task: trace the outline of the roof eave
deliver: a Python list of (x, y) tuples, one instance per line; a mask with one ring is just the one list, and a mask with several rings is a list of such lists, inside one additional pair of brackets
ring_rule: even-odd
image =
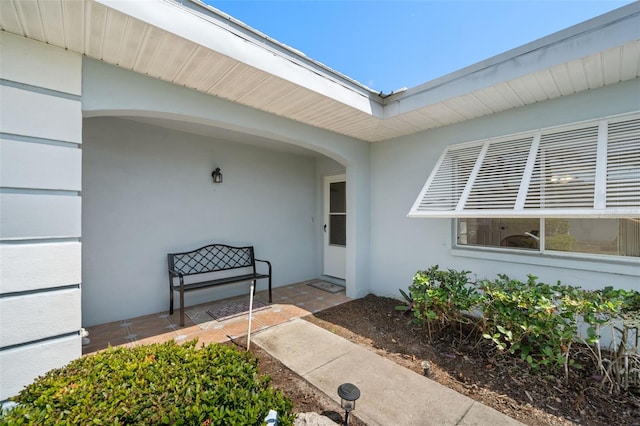
[(144, 2), (113, 0), (93, 0), (107, 7), (190, 41), (211, 50), (269, 74), (316, 92), (363, 112), (376, 116), (382, 116), (381, 100), (374, 91), (311, 59), (300, 52), (274, 40), (219, 11), (194, 0), (190, 0), (184, 4), (170, 0), (148, 0)]
[(391, 95), (385, 98), (385, 118), (389, 118), (449, 99), (524, 76), (629, 43), (640, 39), (640, 2), (636, 2), (534, 41), (415, 87)]

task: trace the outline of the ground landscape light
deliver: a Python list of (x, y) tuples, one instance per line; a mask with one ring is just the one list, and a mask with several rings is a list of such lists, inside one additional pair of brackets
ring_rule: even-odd
[(358, 387), (350, 383), (344, 383), (339, 386), (337, 392), (341, 399), (341, 406), (345, 411), (345, 425), (349, 426), (349, 415), (351, 411), (355, 409), (356, 400), (360, 397), (360, 391)]
[(223, 176), (221, 172), (219, 167), (217, 167), (212, 173), (211, 175), (213, 180), (213, 183), (222, 183), (223, 181)]

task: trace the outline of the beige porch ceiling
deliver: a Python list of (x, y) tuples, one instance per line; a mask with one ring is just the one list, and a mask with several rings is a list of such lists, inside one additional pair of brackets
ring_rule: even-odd
[(103, 0), (5, 0), (0, 2), (0, 29), (5, 31), (60, 47), (130, 70), (310, 125), (369, 142), (382, 141), (502, 111), (638, 78), (640, 74), (640, 3), (635, 3), (406, 91), (382, 96), (361, 84), (250, 28), (229, 16), (196, 0), (188, 0), (182, 3), (172, 0), (129, 1)]

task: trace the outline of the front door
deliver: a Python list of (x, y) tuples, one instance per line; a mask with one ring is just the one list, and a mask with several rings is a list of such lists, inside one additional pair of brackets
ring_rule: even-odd
[(346, 275), (346, 229), (347, 215), (346, 192), (346, 175), (325, 176), (324, 185), (324, 269), (323, 273), (328, 276), (345, 279)]

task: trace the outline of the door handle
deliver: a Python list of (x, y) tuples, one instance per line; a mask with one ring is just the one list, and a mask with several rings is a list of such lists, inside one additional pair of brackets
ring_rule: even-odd
[(326, 234), (327, 226), (325, 223), (324, 225), (323, 229), (324, 227), (324, 231)]

